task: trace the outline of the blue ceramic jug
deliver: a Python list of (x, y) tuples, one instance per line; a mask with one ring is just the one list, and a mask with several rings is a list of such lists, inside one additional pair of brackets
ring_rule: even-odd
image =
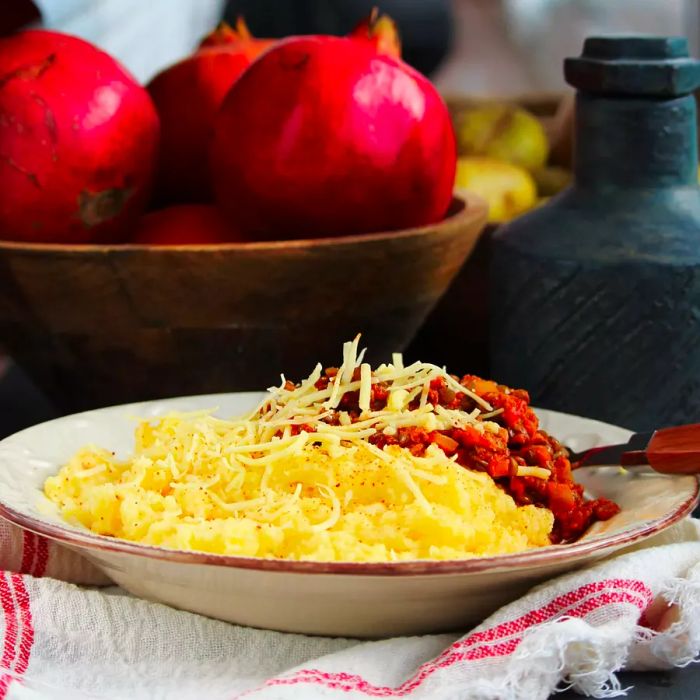
[(565, 77), (576, 90), (574, 184), (547, 204), (501, 228), (494, 237), (491, 277), (491, 354), (494, 379), (529, 390), (536, 405), (593, 417), (640, 431), (700, 419), (700, 191), (698, 184), (696, 101), (692, 93), (700, 84), (700, 62), (689, 58), (686, 39), (642, 36), (588, 38), (581, 56), (565, 61)]

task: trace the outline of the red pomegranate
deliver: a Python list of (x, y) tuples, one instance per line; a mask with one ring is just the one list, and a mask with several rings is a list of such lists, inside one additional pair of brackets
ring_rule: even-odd
[(217, 116), (210, 157), (214, 187), (218, 203), (250, 238), (317, 237), (398, 229), (430, 224), (444, 217), (451, 200), (456, 164), (456, 146), (451, 121), (444, 102), (428, 79), (395, 57), (381, 52), (373, 42), (327, 36), (306, 36), (281, 41), (249, 67), (228, 93)]
[(158, 118), (148, 94), (120, 64), (107, 54), (81, 39), (50, 31), (31, 30), (0, 40), (0, 238), (37, 242), (96, 242), (120, 240), (142, 210), (148, 197), (154, 168), (159, 131)]
[(222, 101), (231, 86), (256, 56), (269, 47), (272, 41), (252, 38), (243, 21), (239, 20), (235, 29), (225, 24), (221, 25), (205, 39), (197, 52), (159, 73), (147, 86), (157, 108), (161, 122), (161, 142), (157, 175), (157, 198), (164, 202), (204, 202), (212, 199), (208, 162), (208, 151), (213, 129), (214, 119)]
[(173, 206), (146, 214), (139, 220), (131, 242), (139, 244), (161, 245), (215, 244), (242, 240), (240, 236), (223, 218), (215, 206), (199, 204)]

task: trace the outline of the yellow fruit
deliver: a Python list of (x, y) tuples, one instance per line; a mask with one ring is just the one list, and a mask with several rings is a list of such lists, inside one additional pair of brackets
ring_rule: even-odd
[(524, 169), (512, 164), (490, 158), (478, 157), (462, 157), (458, 159), (455, 184), (457, 188), (473, 192), (483, 197), (489, 203), (489, 222), (505, 222), (533, 207), (537, 200), (537, 190), (533, 177)]
[(536, 183), (538, 194), (542, 197), (547, 197), (557, 194), (568, 186), (572, 179), (572, 174), (570, 170), (555, 166), (545, 166), (531, 172)]
[(527, 111), (514, 105), (493, 103), (469, 108), (458, 115), (455, 121), (455, 127), (460, 151), (463, 155), (474, 156), (487, 156), (512, 163), (530, 170), (539, 168), (545, 164), (548, 158), (549, 146), (548, 138), (540, 121)]

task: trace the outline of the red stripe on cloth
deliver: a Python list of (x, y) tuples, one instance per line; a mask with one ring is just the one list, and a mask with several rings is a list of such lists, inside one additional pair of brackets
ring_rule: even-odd
[[(554, 599), (541, 608), (535, 609), (518, 618), (469, 636), (451, 646), (435, 659), (422, 665), (413, 677), (397, 687), (377, 686), (354, 674), (328, 673), (314, 669), (304, 669), (287, 678), (272, 679), (261, 687), (305, 683), (319, 684), (330, 689), (337, 689), (345, 692), (354, 691), (377, 697), (397, 697), (407, 695), (421, 685), (431, 675), (438, 670), (449, 667), (458, 662), (511, 655), (520, 643), (524, 632), (532, 626), (551, 620), (557, 616), (582, 617), (605, 605), (624, 603), (632, 605), (643, 611), (652, 600), (652, 592), (641, 580), (609, 579), (587, 584)], [(595, 596), (577, 606), (585, 597)], [(503, 641), (507, 636), (513, 638)], [(256, 691), (248, 691), (245, 695)]]
[(467, 647), (477, 643), (490, 641), (521, 632), (528, 627), (547, 621), (589, 595), (608, 589), (618, 589), (627, 590), (637, 594), (649, 604), (653, 597), (650, 590), (641, 580), (619, 579), (608, 579), (589, 583), (555, 598), (543, 607), (532, 610), (520, 617), (472, 635), (456, 643), (442, 654), (449, 654), (455, 648)]
[(639, 597), (624, 591), (610, 591), (588, 600), (568, 612), (567, 617), (583, 618), (595, 610), (606, 605), (622, 603), (628, 603), (640, 609), (640, 615), (648, 603), (645, 601), (640, 601)]
[(34, 561), (34, 565), (30, 573), (35, 577), (41, 577), (45, 575), (48, 563), (49, 555), (49, 543), (47, 539), (37, 535), (36, 538), (36, 555)]
[(23, 533), (23, 545), (22, 556), (20, 566), (20, 573), (30, 573), (34, 564), (37, 545), (37, 537), (34, 533), (24, 530)]
[(398, 687), (376, 686), (357, 675), (341, 673), (328, 673), (313, 669), (303, 670), (296, 675), (287, 679), (279, 679), (270, 681), (269, 685), (290, 685), (298, 683), (307, 683), (320, 684), (329, 688), (342, 690), (346, 692), (352, 691), (361, 692), (374, 697), (399, 697), (407, 695), (421, 685), (429, 675), (440, 669), (448, 668), (458, 662), (478, 660), (486, 658), (506, 656), (512, 654), (520, 643), (522, 638), (518, 638), (488, 646), (484, 646), (451, 655), (440, 663), (429, 667), (424, 667), (424, 671)]
[(16, 678), (21, 678), (26, 671), (28, 665), (32, 647), (34, 642), (34, 632), (29, 595), (22, 576), (18, 574), (13, 574), (11, 580), (15, 591), (21, 626), (21, 635), (18, 652), (14, 668)]
[(471, 635), (455, 643), (426, 665), (431, 666), (440, 662), (440, 660), (453, 654), (456, 650), (472, 646), (478, 643), (491, 642), (521, 633), (531, 626), (548, 621), (557, 615), (566, 614), (567, 609), (588, 596), (601, 591), (611, 589), (620, 589), (630, 591), (640, 596), (647, 606), (652, 600), (652, 593), (642, 581), (633, 579), (608, 579), (601, 581), (591, 582), (557, 597), (542, 607), (530, 611), (522, 616)]
[(0, 662), (2, 669), (2, 675), (0, 675), (0, 700), (4, 699), (7, 693), (8, 689), (13, 677), (5, 671), (11, 671), (11, 665), (17, 654), (17, 637), (18, 629), (17, 608), (13, 596), (11, 587), (8, 583), (5, 572), (0, 573), (0, 604), (3, 611), (5, 622), (5, 628), (3, 652)]

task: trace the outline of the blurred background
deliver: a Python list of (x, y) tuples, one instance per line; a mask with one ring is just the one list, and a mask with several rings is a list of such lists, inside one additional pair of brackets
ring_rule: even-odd
[[(687, 35), (693, 52), (698, 53), (700, 1), (691, 0), (231, 0), (2, 0), (0, 7), (0, 32), (7, 33), (21, 26), (42, 26), (78, 35), (98, 45), (123, 62), (143, 83), (164, 67), (186, 55), (219, 20), (244, 15), (254, 35), (273, 37), (304, 33), (345, 34), (375, 5), (396, 19), (403, 41), (404, 59), (431, 78), (445, 95), (501, 97), (559, 93), (564, 89), (561, 66), (563, 57), (579, 52), (584, 36), (597, 33), (640, 32)], [(52, 407), (0, 350), (0, 436), (53, 416)]]
[[(561, 60), (579, 47), (584, 37), (591, 33), (628, 31), (688, 35), (693, 51), (697, 54), (699, 2), (693, 0), (230, 0), (34, 0), (45, 26), (76, 34), (98, 44), (122, 61), (141, 80), (147, 80), (157, 71), (192, 50), (201, 36), (219, 19), (244, 14), (254, 35), (274, 37), (300, 33), (346, 33), (375, 5), (395, 18), (403, 37), (406, 61), (428, 73), (442, 90), (494, 95), (562, 89)], [(21, 0), (3, 0), (2, 7), (32, 4)]]

